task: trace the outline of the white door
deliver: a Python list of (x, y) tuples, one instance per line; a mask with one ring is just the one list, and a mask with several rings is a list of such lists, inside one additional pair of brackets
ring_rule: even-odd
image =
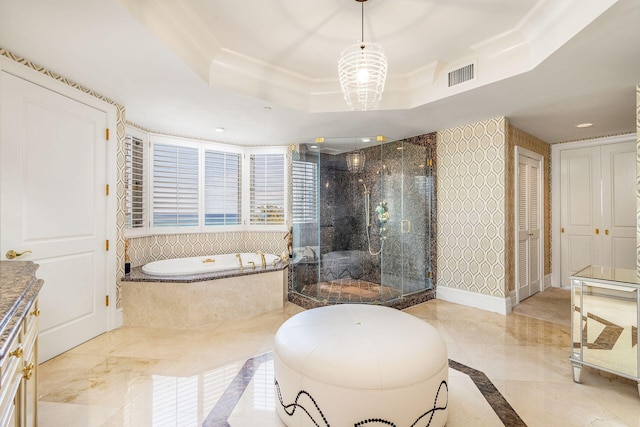
[(561, 286), (570, 286), (568, 276), (589, 265), (600, 265), (636, 269), (636, 142), (625, 142), (614, 144), (566, 150), (561, 151), (561, 194), (560, 198), (561, 222), (560, 246), (561, 258)]
[(602, 221), (600, 233), (602, 244), (602, 265), (636, 270), (636, 199), (635, 195), (636, 187), (636, 142), (630, 142), (603, 146), (601, 150), (602, 184)]
[(587, 147), (561, 151), (561, 158), (561, 282), (562, 286), (570, 286), (568, 276), (589, 265), (593, 265), (600, 256), (595, 252), (601, 250), (595, 241), (595, 229), (600, 217), (600, 147)]
[(39, 343), (39, 361), (45, 361), (107, 330), (107, 310), (105, 306), (106, 284), (106, 204), (105, 185), (107, 181), (105, 131), (107, 123), (106, 113), (2, 71), (1, 75), (0, 188), (0, 253), (3, 260), (7, 251), (33, 251), (15, 259), (33, 261), (40, 265), (37, 274), (44, 282), (39, 301), (41, 313)]
[(517, 246), (516, 273), (518, 288), (517, 292), (518, 302), (540, 291), (543, 265), (543, 261), (541, 234), (541, 223), (542, 201), (541, 192), (542, 184), (541, 179), (542, 159), (532, 153), (524, 155), (525, 150), (519, 150), (517, 168), (517, 227)]

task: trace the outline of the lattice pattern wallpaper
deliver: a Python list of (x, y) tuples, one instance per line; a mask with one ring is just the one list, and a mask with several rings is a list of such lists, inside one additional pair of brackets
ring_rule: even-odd
[(505, 165), (506, 119), (502, 117), (445, 130), (438, 132), (437, 154), (438, 164), (437, 187), (437, 215), (438, 245), (437, 263), (439, 272), (438, 285), (450, 287), (493, 296), (506, 297), (505, 284)]
[(637, 175), (636, 196), (638, 209), (637, 212), (637, 269), (640, 275), (640, 86), (636, 86), (636, 96), (637, 104), (636, 113), (637, 120), (636, 124), (637, 130)]
[[(515, 180), (514, 176), (515, 166), (515, 145), (544, 156), (543, 167), (543, 221), (544, 255), (544, 275), (551, 274), (551, 171), (550, 166), (551, 146), (527, 133), (516, 128), (507, 123), (506, 166), (506, 213), (507, 217), (506, 226), (506, 236), (514, 236), (515, 222)], [(515, 290), (515, 247), (507, 238), (506, 253), (505, 261), (506, 265), (506, 282), (508, 291)]]

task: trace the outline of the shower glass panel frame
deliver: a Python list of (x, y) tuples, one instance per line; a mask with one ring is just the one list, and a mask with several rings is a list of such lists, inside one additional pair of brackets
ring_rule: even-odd
[(317, 212), (315, 225), (296, 221), (296, 199), (300, 193), (295, 170), (293, 175), (294, 207), (292, 274), (292, 290), (321, 304), (348, 303), (384, 304), (433, 288), (435, 272), (435, 237), (433, 228), (435, 219), (435, 170), (433, 160), (435, 153), (435, 137), (420, 136), (397, 141), (385, 142), (364, 148), (366, 159), (363, 171), (354, 173), (347, 170), (346, 155), (359, 142), (341, 138), (345, 150), (339, 154), (329, 154), (330, 149), (303, 143), (294, 154), (294, 161), (312, 163), (317, 167), (316, 192)]

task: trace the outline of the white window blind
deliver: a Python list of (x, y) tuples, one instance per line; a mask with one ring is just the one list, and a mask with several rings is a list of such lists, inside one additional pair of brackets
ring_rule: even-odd
[(292, 169), (293, 177), (293, 223), (317, 223), (317, 167), (316, 163), (297, 161), (293, 161)]
[(284, 224), (285, 200), (284, 183), (285, 179), (285, 160), (283, 154), (252, 154), (250, 158), (250, 182), (250, 225), (280, 225)]
[(146, 185), (144, 175), (145, 164), (144, 151), (144, 142), (138, 138), (127, 136), (125, 143), (125, 207), (126, 229), (140, 229), (146, 226), (147, 213), (146, 204)]
[(197, 148), (160, 144), (154, 144), (153, 153), (153, 227), (178, 227), (199, 226), (199, 152)]
[(204, 159), (204, 175), (205, 201), (204, 224), (208, 226), (236, 225), (241, 224), (242, 204), (241, 184), (242, 180), (242, 159), (240, 154), (225, 152), (205, 150)]

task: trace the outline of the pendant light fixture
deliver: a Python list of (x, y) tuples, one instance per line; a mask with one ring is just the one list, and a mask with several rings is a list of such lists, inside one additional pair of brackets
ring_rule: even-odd
[(357, 43), (346, 48), (342, 53), (338, 64), (339, 78), (345, 101), (352, 110), (369, 110), (377, 107), (381, 99), (385, 84), (387, 72), (387, 59), (381, 47), (377, 43), (364, 42), (364, 3), (368, 0), (354, 0), (361, 3), (361, 40)]
[(347, 167), (348, 171), (355, 174), (363, 171), (365, 166), (366, 156), (363, 150), (357, 150), (356, 139), (354, 139), (354, 151), (347, 153), (346, 156)]

